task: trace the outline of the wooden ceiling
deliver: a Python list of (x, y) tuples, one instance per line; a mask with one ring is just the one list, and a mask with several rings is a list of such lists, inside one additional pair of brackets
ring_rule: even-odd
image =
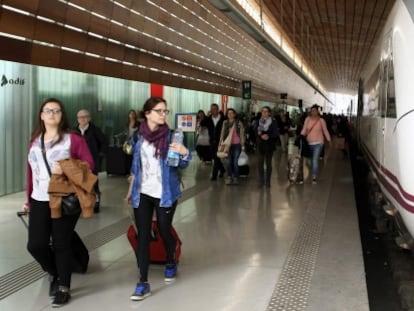
[(355, 92), (362, 69), (383, 27), (395, 0), (256, 0), (257, 4), (262, 7), (265, 12), (270, 12), (286, 35), (294, 46), (304, 58), (322, 85), (327, 91), (338, 92)]

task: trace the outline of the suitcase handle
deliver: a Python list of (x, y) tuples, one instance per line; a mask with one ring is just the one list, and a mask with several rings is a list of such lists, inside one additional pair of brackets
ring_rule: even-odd
[(28, 225), (26, 221), (23, 217), (24, 216), (28, 216), (29, 214), (29, 212), (25, 211), (19, 211), (16, 213), (17, 215), (21, 220), (26, 228), (28, 228)]

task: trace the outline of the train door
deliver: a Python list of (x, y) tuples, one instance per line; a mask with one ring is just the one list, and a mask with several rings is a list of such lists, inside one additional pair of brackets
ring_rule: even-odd
[(393, 144), (390, 144), (393, 138), (389, 135), (393, 132), (386, 129), (394, 126), (390, 122), (390, 118), (395, 118), (396, 113), (395, 104), (394, 79), (393, 59), (392, 42), (392, 32), (389, 32), (385, 39), (383, 46), (380, 68), (380, 81), (379, 104), (379, 112), (380, 116), (379, 120), (378, 129), (380, 132), (377, 139), (378, 156), (381, 166), (386, 166), (386, 154), (387, 156), (386, 148), (390, 148)]

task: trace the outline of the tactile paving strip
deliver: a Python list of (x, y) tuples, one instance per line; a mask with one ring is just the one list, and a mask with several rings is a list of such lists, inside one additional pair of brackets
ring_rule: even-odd
[[(320, 239), (324, 221), (327, 202), (322, 202), (325, 198), (314, 196), (304, 216), (304, 219), (295, 237), (290, 250), (279, 280), (272, 295), (270, 302), (267, 308), (268, 311), (300, 311), (306, 309), (309, 295), (312, 278), (319, 249)], [(329, 189), (325, 189), (323, 193), (330, 193)]]

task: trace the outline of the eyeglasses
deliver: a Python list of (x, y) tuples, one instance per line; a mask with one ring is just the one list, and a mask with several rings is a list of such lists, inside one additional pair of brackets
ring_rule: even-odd
[(48, 115), (52, 114), (56, 114), (61, 113), (61, 109), (57, 108), (55, 109), (51, 109), (45, 108), (47, 109), (43, 109), (42, 112)]
[(158, 113), (160, 115), (164, 114), (167, 115), (168, 115), (170, 111), (168, 109), (162, 110), (164, 109), (152, 109), (152, 111), (154, 111)]
[(89, 118), (89, 116), (87, 115), (85, 116), (77, 116), (78, 120), (79, 119)]

